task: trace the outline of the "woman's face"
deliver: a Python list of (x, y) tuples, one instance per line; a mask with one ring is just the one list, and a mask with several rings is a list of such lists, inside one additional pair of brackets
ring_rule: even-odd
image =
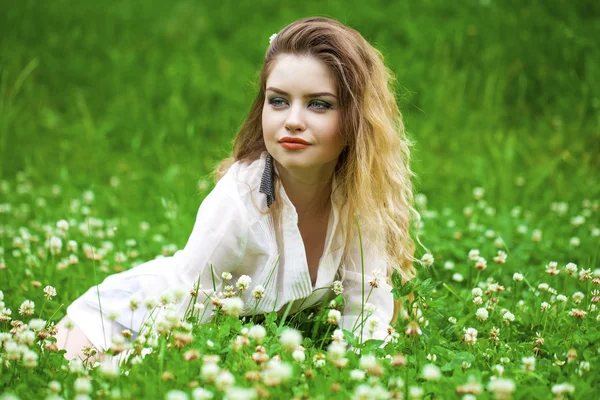
[[(324, 63), (312, 57), (285, 54), (279, 56), (275, 62), (266, 83), (265, 99), (262, 115), (263, 136), (267, 150), (282, 167), (301, 173), (304, 169), (312, 175), (331, 174), (343, 149), (343, 140), (340, 130), (340, 106), (337, 95), (337, 88), (332, 73)], [(304, 146), (285, 144), (286, 138), (301, 139), (309, 144)]]

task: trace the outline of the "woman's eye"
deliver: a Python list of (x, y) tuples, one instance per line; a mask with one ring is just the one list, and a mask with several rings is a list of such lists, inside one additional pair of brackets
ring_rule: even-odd
[(323, 101), (315, 100), (310, 103), (318, 110), (326, 110), (331, 108), (331, 105)]
[(279, 98), (274, 98), (269, 100), (269, 104), (277, 108), (282, 107), (280, 106), (285, 105), (285, 101), (283, 99)]
[[(332, 107), (329, 103), (319, 100), (312, 100), (309, 104), (309, 106), (319, 111), (324, 111), (331, 108)], [(284, 99), (280, 98), (273, 98), (269, 100), (269, 104), (273, 106), (275, 108), (282, 108), (286, 106), (288, 102)]]

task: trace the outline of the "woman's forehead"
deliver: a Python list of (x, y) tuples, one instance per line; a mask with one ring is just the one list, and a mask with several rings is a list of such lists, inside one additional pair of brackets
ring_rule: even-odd
[(313, 57), (307, 56), (300, 56), (284, 54), (278, 57), (274, 62), (267, 80), (266, 87), (274, 87), (289, 93), (301, 95), (319, 92), (330, 92), (337, 96), (337, 86), (333, 75), (328, 66), (321, 61)]

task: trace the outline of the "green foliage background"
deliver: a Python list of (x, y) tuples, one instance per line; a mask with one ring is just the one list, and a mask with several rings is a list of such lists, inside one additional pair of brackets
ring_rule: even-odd
[[(298, 18), (314, 15), (332, 16), (358, 30), (385, 55), (387, 63), (397, 76), (397, 95), (414, 147), (412, 164), (419, 177), (416, 186), (437, 206), (461, 204), (471, 196), (471, 187), (481, 185), (500, 207), (589, 197), (597, 199), (600, 144), (600, 3), (596, 1), (405, 1), (273, 2), (264, 0), (236, 2), (180, 1), (158, 2), (134, 1), (72, 2), (63, 0), (10, 2), (0, 1), (0, 178), (9, 179), (23, 169), (36, 181), (55, 182), (75, 191), (91, 188), (100, 196), (109, 189), (109, 176), (118, 176), (122, 182), (109, 212), (119, 215), (137, 215), (156, 223), (164, 219), (157, 212), (169, 203), (179, 211), (175, 220), (186, 228), (172, 233), (182, 240), (189, 234), (194, 214), (204, 194), (196, 186), (229, 151), (231, 142), (254, 98), (256, 78), (271, 34)], [(522, 187), (514, 185), (518, 175), (526, 179)]]
[[(580, 358), (597, 365), (599, 334), (590, 306), (590, 284), (562, 272), (559, 278), (548, 277), (543, 266), (552, 260), (577, 263), (580, 269), (598, 269), (598, 204), (600, 189), (600, 2), (593, 0), (488, 0), (332, 1), (274, 2), (265, 0), (212, 2), (184, 0), (153, 2), (135, 0), (73, 1), (0, 1), (0, 247), (7, 261), (0, 275), (0, 287), (14, 313), (25, 298), (46, 305), (36, 281), (55, 286), (60, 294), (47, 307), (60, 319), (68, 303), (121, 266), (110, 253), (103, 270), (80, 254), (80, 265), (57, 269), (57, 259), (23, 257), (10, 237), (27, 225), (37, 235), (61, 218), (96, 217), (114, 232), (114, 251), (141, 250), (137, 261), (152, 259), (167, 242), (181, 248), (190, 233), (199, 204), (209, 189), (210, 172), (230, 151), (232, 141), (255, 95), (257, 75), (271, 34), (298, 18), (314, 15), (332, 16), (361, 32), (383, 55), (397, 77), (397, 96), (413, 146), (412, 165), (417, 174), (416, 191), (427, 195), (422, 239), (436, 257), (435, 267), (418, 271), (422, 280), (407, 288), (418, 294), (430, 326), (420, 338), (403, 338), (396, 348), (409, 355), (405, 378), (445, 397), (471, 374), (488, 383), (492, 365), (509, 355), (508, 373), (519, 385), (517, 399), (548, 394), (553, 383), (573, 382), (578, 398), (590, 398), (599, 386), (597, 372), (577, 373), (582, 364), (568, 364), (563, 368), (550, 364), (576, 348)], [(135, 399), (138, 392), (154, 392), (157, 398), (197, 376), (175, 350), (154, 358), (114, 384)], [(18, 368), (1, 378), (15, 383), (15, 392), (37, 394), (49, 379), (65, 380), (65, 394), (73, 387), (74, 374), (54, 375), (63, 357), (49, 352), (42, 357), (37, 370)], [(518, 319), (510, 328), (496, 312), (487, 322), (475, 322), (471, 289), (488, 278), (507, 286), (498, 307), (510, 307)], [(568, 297), (578, 289), (587, 293), (583, 308), (591, 312), (586, 320), (576, 320), (568, 313), (573, 304), (554, 304), (550, 313), (540, 313), (540, 302), (551, 298), (534, 287), (546, 279)], [(213, 338), (222, 354), (241, 325), (238, 320), (224, 325), (201, 326), (194, 346), (204, 354), (215, 350), (206, 348), (206, 338)], [(470, 249), (480, 249), (484, 258), (497, 253), (496, 237), (509, 253), (509, 264), (477, 272), (465, 256)], [(437, 354), (447, 378), (438, 383), (417, 382), (428, 353)], [(547, 337), (534, 375), (523, 373), (520, 358), (532, 355), (532, 342), (536, 331)], [(293, 386), (294, 392), (327, 393), (337, 373)], [(462, 327), (478, 326), (481, 344), (471, 347), (461, 341)], [(483, 332), (502, 323), (502, 344), (494, 348)], [(96, 195), (88, 214), (73, 205), (89, 189)], [(181, 379), (180, 383), (146, 379), (163, 372), (163, 363)], [(73, 225), (69, 238), (97, 244), (102, 238), (81, 234)], [(485, 188), (485, 202), (473, 202), (473, 187)], [(568, 202), (568, 212), (550, 211), (552, 202)], [(271, 343), (269, 355), (278, 351), (272, 313)], [(512, 280), (513, 272), (524, 273), (525, 281), (518, 284)], [(532, 229), (543, 230), (543, 240), (532, 240)], [(150, 232), (137, 227), (141, 221), (150, 222)], [(239, 371), (234, 352), (227, 362)], [(149, 232), (163, 234), (159, 242), (152, 241)], [(53, 183), (62, 187), (61, 195), (52, 194)], [(403, 333), (409, 321), (401, 320), (398, 328)], [(473, 363), (473, 369), (461, 370), (463, 362)], [(448, 324), (448, 316), (458, 317), (456, 325)]]

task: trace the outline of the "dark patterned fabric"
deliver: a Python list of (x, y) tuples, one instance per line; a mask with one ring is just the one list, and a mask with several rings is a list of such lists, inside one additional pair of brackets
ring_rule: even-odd
[(268, 207), (270, 208), (275, 199), (274, 184), (274, 174), (273, 159), (271, 155), (267, 152), (265, 167), (261, 181), (259, 192), (266, 194), (266, 198)]

